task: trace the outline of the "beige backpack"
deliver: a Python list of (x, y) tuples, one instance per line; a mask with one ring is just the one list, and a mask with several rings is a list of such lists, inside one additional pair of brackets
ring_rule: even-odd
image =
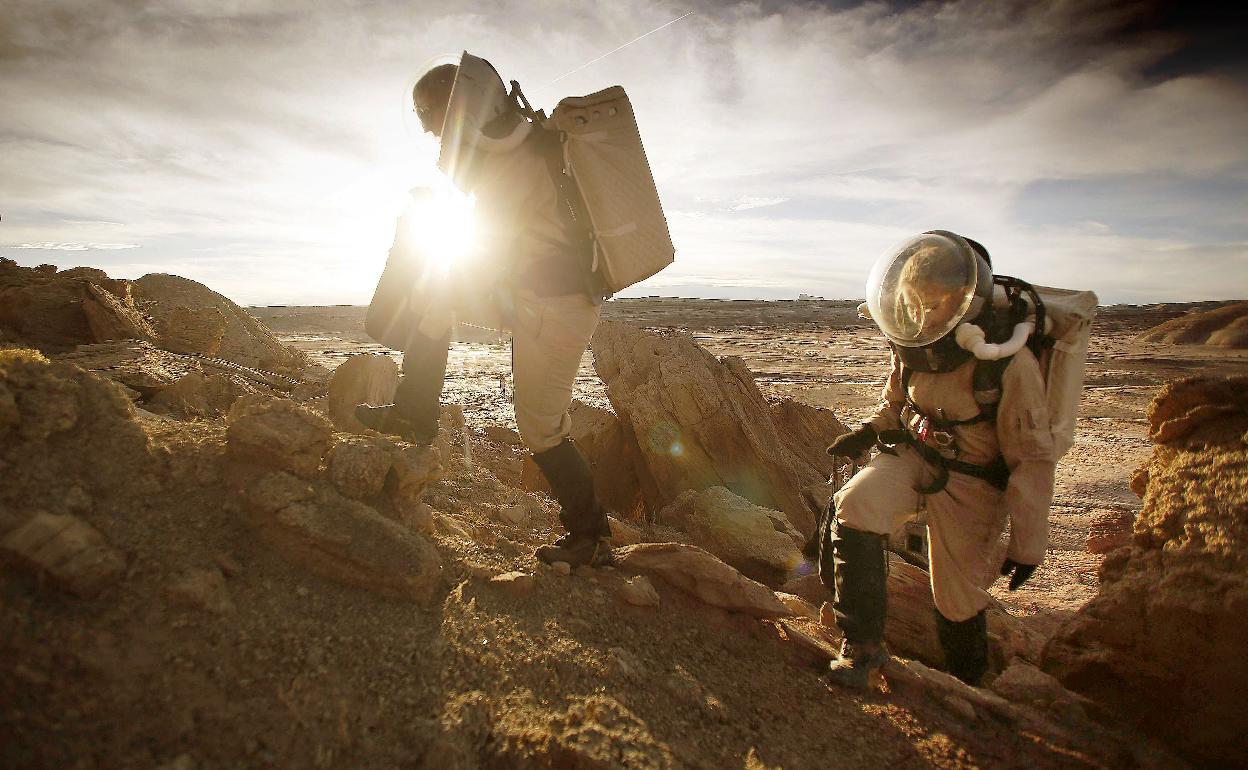
[(674, 261), (674, 247), (629, 99), (621, 86), (614, 86), (586, 96), (565, 98), (559, 102), (543, 126), (561, 132), (564, 166), (580, 194), (594, 242), (593, 271), (599, 274), (608, 290), (614, 293), (653, 276)]

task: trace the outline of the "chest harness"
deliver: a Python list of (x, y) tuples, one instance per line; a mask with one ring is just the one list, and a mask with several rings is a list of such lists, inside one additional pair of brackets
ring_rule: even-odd
[(924, 413), (910, 396), (910, 380), (914, 370), (902, 365), (902, 385), (906, 403), (901, 415), (902, 429), (880, 431), (877, 441), (881, 450), (895, 455), (899, 445), (910, 445), (935, 470), (936, 476), (932, 483), (917, 490), (924, 495), (937, 494), (947, 486), (950, 471), (978, 478), (1003, 491), (1008, 486), (1009, 470), (1002, 455), (987, 465), (979, 465), (960, 460), (954, 428), (984, 422), (995, 423), (1002, 391), (1003, 374), (1011, 359), (977, 360), (972, 377), (973, 396), (980, 410), (976, 416), (962, 420), (947, 419), (939, 409), (936, 415)]

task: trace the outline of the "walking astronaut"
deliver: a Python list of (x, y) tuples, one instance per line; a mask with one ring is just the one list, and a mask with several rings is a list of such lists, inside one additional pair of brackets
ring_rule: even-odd
[[(431, 443), (438, 429), (438, 413), (450, 339), (456, 320), (512, 332), (513, 405), (518, 431), (561, 506), (560, 518), (568, 534), (534, 554), (543, 561), (598, 565), (611, 561), (607, 514), (595, 494), (590, 466), (570, 438), (572, 387), (599, 317), (604, 297), (655, 272), (673, 259), (670, 241), (627, 98), (618, 86), (586, 97), (564, 99), (549, 120), (529, 107), (515, 82), (510, 94), (490, 62), (464, 52), (457, 62), (436, 65), (418, 79), (412, 92), (413, 106), (425, 130), (440, 139), (439, 166), (462, 192), (474, 195), (481, 242), (474, 261), (438, 272), (422, 238), (418, 207), (403, 217), (366, 321), (368, 333), (386, 346), (404, 350), (404, 374), (391, 405), (357, 407), (356, 415), (366, 426), (419, 443)], [(614, 169), (613, 179), (639, 165), (647, 185), (634, 184), (628, 189), (648, 191), (649, 218), (640, 221), (636, 206), (621, 205), (592, 182), (599, 165)], [(658, 228), (667, 248), (646, 250), (653, 264), (613, 260), (637, 233), (652, 233)], [(579, 135), (595, 143), (586, 152), (611, 155), (597, 166), (593, 156), (576, 167)], [(619, 213), (631, 227), (618, 227), (611, 218)], [(614, 233), (628, 234), (608, 243)]]
[[(891, 344), (891, 368), (879, 410), (859, 428), (836, 439), (828, 453), (856, 459), (876, 444), (882, 450), (835, 494), (833, 520), (821, 536), (820, 577), (834, 592), (834, 612), (845, 639), (840, 657), (830, 665), (829, 681), (846, 686), (867, 687), (869, 675), (889, 659), (883, 643), (886, 608), (886, 538), (918, 513), (925, 513), (929, 535), (929, 565), (939, 636), (949, 671), (967, 683), (977, 683), (988, 668), (985, 610), (992, 600), (986, 590), (998, 574), (1009, 575), (1011, 591), (1028, 579), (1045, 557), (1056, 460), (1065, 447), (1055, 447), (1045, 378), (1037, 357), (1025, 343), (1036, 322), (1015, 324), (1022, 300), (1015, 294), (1003, 308), (994, 303), (994, 283), (988, 252), (978, 243), (943, 230), (922, 234), (877, 262), (869, 278), (867, 299), (870, 315)], [(994, 547), (1009, 520), (1010, 540), (1004, 564), (992, 563)]]

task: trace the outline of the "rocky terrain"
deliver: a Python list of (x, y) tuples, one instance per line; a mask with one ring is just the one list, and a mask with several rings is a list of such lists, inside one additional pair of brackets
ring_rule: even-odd
[[(350, 404), (387, 399), (398, 377), (394, 359), (359, 336), (357, 308), (244, 310), (203, 286), (168, 275), (121, 282), (89, 269), (22, 268), (0, 261), (0, 625), (0, 739), (6, 766), (63, 768), (406, 767), (1137, 767), (1234, 766), (1242, 751), (1243, 642), (1232, 624), (1244, 608), (1244, 387), (1245, 359), (1216, 347), (1178, 348), (1134, 339), (1139, 332), (1189, 308), (1107, 308), (1097, 326), (1077, 444), (1060, 469), (1050, 557), (1032, 582), (990, 613), (993, 672), (985, 689), (967, 687), (940, 672), (925, 571), (897, 556), (890, 574), (889, 663), (882, 688), (863, 695), (826, 689), (817, 673), (839, 640), (801, 547), (836, 475), (822, 445), (869, 408), (882, 379), (880, 347), (848, 302), (714, 303), (652, 299), (610, 303), (577, 387), (576, 438), (590, 457), (620, 551), (614, 569), (540, 567), (531, 549), (558, 536), (556, 510), (510, 424), (504, 347), (486, 338), (455, 345), (439, 442), (423, 449), (367, 432), (349, 416)], [(1145, 413), (1159, 386), (1197, 368), (1205, 378), (1171, 384)], [(1145, 506), (1129, 492), (1130, 469), (1148, 460), (1134, 484)]]
[(1139, 338), (1144, 341), (1177, 344), (1200, 344), (1218, 347), (1239, 349), (1248, 348), (1248, 302), (1238, 302), (1208, 310), (1195, 309), (1145, 332)]

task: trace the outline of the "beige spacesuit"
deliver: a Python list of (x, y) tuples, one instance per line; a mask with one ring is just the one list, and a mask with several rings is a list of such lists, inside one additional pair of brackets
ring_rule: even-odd
[[(937, 611), (953, 622), (968, 620), (989, 605), (991, 600), (985, 589), (999, 574), (995, 547), (1008, 519), (1011, 533), (1007, 557), (1021, 564), (1038, 565), (1044, 558), (1048, 540), (1048, 514), (1053, 492), (1055, 463), (1043, 382), (1034, 356), (1024, 347), (1005, 367), (996, 419), (951, 428), (962, 461), (985, 467), (1001, 456), (1009, 473), (1004, 491), (981, 478), (950, 471), (944, 490), (925, 496), (916, 490), (934, 482), (938, 471), (911, 445), (900, 443), (892, 453), (880, 452), (836, 494), (836, 515), (838, 524), (886, 536), (923, 509), (929, 527), (931, 584)], [(970, 359), (948, 373), (915, 372), (909, 381), (910, 398), (922, 413), (957, 420), (971, 419), (981, 410), (973, 397), (972, 374), (978, 361)], [(895, 355), (881, 406), (868, 423), (880, 434), (906, 427), (902, 422), (904, 412), (912, 425), (920, 419), (907, 408), (900, 361)]]
[(452, 329), (459, 322), (512, 332), (513, 397), (518, 430), (561, 505), (560, 519), (569, 533), (534, 554), (542, 561), (597, 565), (611, 561), (607, 515), (595, 494), (591, 468), (569, 437), (572, 390), (580, 363), (599, 319), (601, 298), (591, 274), (593, 252), (587, 224), (570, 207), (561, 169), (551, 160), (560, 154), (557, 134), (542, 130), (520, 113), (490, 63), (465, 53), (457, 64), (443, 64), (426, 71), (413, 88), (413, 106), (425, 129), (440, 139), (440, 165), (460, 190), (475, 197), (479, 233), (477, 254), (442, 273), (427, 268), (402, 270), (401, 266), (422, 264), (420, 228), (414, 215), (401, 219), (386, 271), (393, 265), (400, 291), (386, 292), (380, 284), (371, 309), (384, 332), (399, 329), (390, 345), (404, 348), (404, 373), (390, 406), (357, 406), (356, 415), (365, 425), (421, 444), (431, 441), (438, 428), (438, 410)]
[[(958, 338), (1003, 340), (1027, 325), (1014, 322), (1012, 307), (1002, 312), (994, 309), (994, 281), (987, 251), (978, 243), (943, 230), (921, 234), (876, 263), (866, 288), (870, 315), (891, 343), (891, 369), (879, 410), (858, 429), (838, 438), (828, 450), (832, 454), (856, 458), (877, 444), (881, 451), (834, 495), (834, 514), (819, 536), (819, 575), (834, 592), (833, 609), (845, 639), (841, 657), (830, 664), (829, 680), (845, 686), (866, 687), (869, 675), (888, 659), (883, 643), (887, 591), (884, 541), (911, 518), (924, 514), (929, 534), (929, 564), (938, 633), (949, 670), (964, 681), (977, 683), (987, 668), (986, 608), (992, 600), (986, 590), (998, 574), (1009, 575), (1011, 591), (1027, 579), (1045, 557), (1056, 459), (1045, 384), (1037, 359), (1020, 334), (1016, 346), (966, 347)], [(1002, 565), (996, 546), (1008, 520), (1011, 539)]]

